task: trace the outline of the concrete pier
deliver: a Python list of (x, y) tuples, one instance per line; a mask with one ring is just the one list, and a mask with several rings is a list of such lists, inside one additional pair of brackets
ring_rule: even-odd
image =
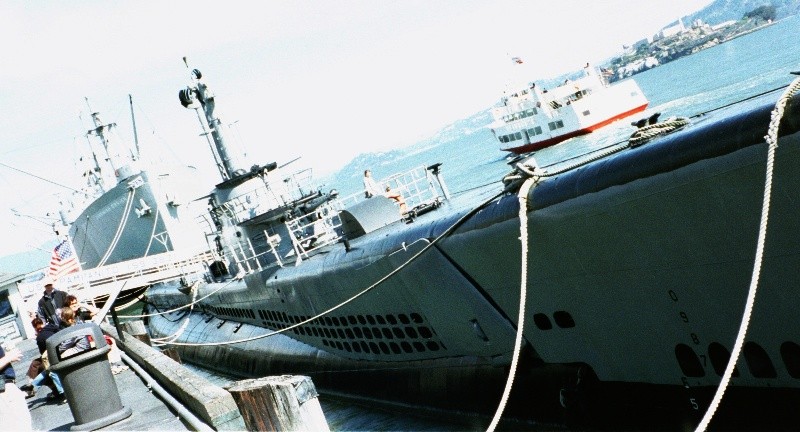
[[(163, 430), (177, 431), (186, 430), (247, 430), (246, 425), (237, 402), (228, 390), (213, 384), (187, 369), (167, 355), (126, 333), (122, 342), (113, 326), (102, 324), (102, 331), (114, 338), (114, 344), (122, 349), (121, 356), (128, 368), (113, 368), (113, 378), (123, 406), (131, 408), (133, 412), (131, 416), (101, 428), (98, 430), (130, 431)], [(316, 393), (310, 380), (306, 377), (281, 377), (304, 383), (301, 387), (309, 391), (296, 392), (297, 385), (285, 387), (293, 391), (278, 392), (283, 394), (281, 406), (270, 406), (270, 401), (244, 404), (249, 416), (261, 415), (261, 411), (277, 415), (281, 421), (274, 430), (286, 430), (286, 425), (315, 424), (314, 429), (327, 430), (327, 424), (315, 398)], [(32, 418), (33, 430), (69, 430), (76, 425), (69, 404), (48, 400), (50, 389), (44, 386), (39, 388), (35, 397), (27, 399)], [(28, 384), (27, 370), (31, 361), (40, 355), (34, 339), (27, 339), (16, 344), (25, 355), (22, 360), (14, 364), (18, 386)], [(301, 393), (315, 396), (286, 402)], [(94, 387), (92, 382), (87, 382), (85, 390), (90, 393)], [(284, 410), (285, 406), (296, 406), (304, 409)], [(294, 412), (307, 413), (296, 418)]]
[[(133, 408), (133, 414), (128, 418), (100, 429), (105, 430), (133, 431), (138, 430), (162, 430), (179, 431), (192, 430), (187, 423), (183, 420), (161, 399), (154, 395), (145, 383), (133, 370), (129, 368), (114, 375), (115, 382), (123, 405)], [(49, 401), (47, 396), (51, 391), (46, 387), (40, 387), (36, 396), (27, 400), (32, 418), (32, 425), (34, 430), (67, 430), (76, 423), (68, 405)], [(21, 342), (17, 345), (24, 353), (24, 358), (13, 365), (17, 375), (17, 385), (21, 386), (30, 382), (26, 375), (30, 361), (38, 356), (38, 349), (34, 340), (30, 339)], [(92, 391), (92, 382), (87, 382), (86, 387), (87, 393)]]

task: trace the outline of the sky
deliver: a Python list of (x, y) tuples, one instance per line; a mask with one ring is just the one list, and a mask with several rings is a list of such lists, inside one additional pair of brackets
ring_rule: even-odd
[[(130, 94), (140, 148), (150, 157), (193, 166), (209, 176), (209, 186), (220, 180), (195, 114), (179, 105), (178, 90), (190, 84), (187, 66), (201, 70), (208, 85), (215, 92), (219, 118), (233, 125), (233, 136), (253, 161), (282, 163), (296, 158), (318, 176), (332, 173), (358, 155), (412, 145), (452, 122), (488, 108), (498, 100), (511, 79), (522, 74), (531, 80), (551, 78), (580, 68), (587, 62), (598, 62), (620, 52), (624, 46), (651, 35), (668, 23), (710, 4), (712, 0), (436, 0), (245, 1), (227, 2), (201, 0), (108, 2), (77, 0), (67, 2), (1, 2), (0, 7), (0, 40), (4, 40), (0, 70), (0, 225), (5, 234), (0, 246), (0, 256), (33, 249), (54, 237), (43, 216), (57, 209), (58, 194), (80, 186), (78, 157), (86, 152), (90, 110), (100, 112), (104, 121), (117, 123), (117, 138), (123, 145), (134, 146)], [(517, 66), (510, 58), (519, 56), (524, 63)], [(43, 252), (43, 266), (50, 257)]]

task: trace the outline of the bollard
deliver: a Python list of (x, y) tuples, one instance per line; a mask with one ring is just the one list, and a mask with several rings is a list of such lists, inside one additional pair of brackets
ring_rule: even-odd
[(248, 430), (271, 431), (295, 431), (299, 430), (316, 431), (326, 431), (330, 430), (319, 403), (318, 394), (310, 377), (304, 376), (288, 376), (284, 375), (245, 380), (234, 383), (228, 390), (234, 398)]
[[(107, 355), (111, 348), (106, 342), (99, 327), (93, 323), (83, 323), (69, 327), (51, 336), (46, 343), (51, 370), (59, 375), (75, 422), (70, 430), (95, 430), (129, 417), (132, 413), (131, 407), (123, 407), (111, 370)], [(58, 345), (73, 338), (85, 338), (89, 345), (88, 349), (67, 357), (67, 352), (59, 353)]]

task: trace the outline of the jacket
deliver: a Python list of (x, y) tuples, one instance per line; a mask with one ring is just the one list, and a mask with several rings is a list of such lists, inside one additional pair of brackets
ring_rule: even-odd
[(47, 323), (39, 333), (36, 338), (36, 342), (39, 349), (40, 355), (46, 351), (46, 343), (47, 339), (62, 329), (60, 325), (52, 323)]
[(57, 310), (61, 309), (68, 295), (66, 292), (54, 289), (49, 297), (45, 292), (38, 303), (37, 315), (45, 322), (58, 323), (61, 321), (57, 314)]

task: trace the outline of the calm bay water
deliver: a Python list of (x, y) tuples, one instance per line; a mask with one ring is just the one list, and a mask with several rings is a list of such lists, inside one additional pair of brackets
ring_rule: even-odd
[[(790, 83), (794, 77), (790, 71), (800, 71), (800, 44), (789, 42), (796, 40), (800, 17), (790, 17), (771, 26), (698, 53), (666, 64), (634, 76), (650, 103), (648, 110), (636, 119), (660, 112), (662, 119), (672, 116), (690, 117)], [(393, 153), (384, 160), (379, 160), (381, 166), (391, 166), (393, 170), (379, 173), (379, 169), (371, 166), (378, 176), (443, 161), (444, 176), (451, 191), (455, 194), (495, 182), (499, 188), (501, 178), (510, 171), (507, 161), (488, 129), (482, 129), (422, 150), (414, 148), (407, 152)], [(322, 397), (322, 403), (326, 416), (333, 430), (443, 430), (456, 431), (474, 428), (463, 424), (417, 417), (413, 415), (363, 407)], [(537, 152), (536, 157), (540, 166), (547, 166), (566, 159), (571, 159), (625, 140), (633, 131), (629, 118), (589, 135), (573, 139), (559, 145)], [(344, 196), (360, 188), (360, 173), (342, 171), (332, 176), (328, 183), (337, 186)], [(207, 375), (223, 386), (229, 378)], [(553, 427), (548, 426), (534, 429), (549, 430)]]
[[(796, 39), (800, 21), (800, 17), (795, 16), (780, 21), (766, 28), (633, 76), (650, 102), (648, 109), (639, 116), (621, 121), (586, 136), (579, 137), (535, 153), (540, 166), (552, 164), (626, 139), (634, 130), (629, 121), (660, 112), (662, 120), (671, 116), (689, 117), (742, 99), (746, 97), (790, 83), (794, 77), (788, 72), (800, 70), (800, 45), (788, 42)], [(360, 170), (371, 168), (378, 178), (418, 166), (441, 162), (444, 176), (451, 191), (455, 193), (500, 180), (510, 169), (504, 156), (489, 130), (485, 128), (421, 151), (414, 147), (409, 148), (408, 153), (392, 154), (386, 159), (377, 161), (381, 167), (360, 167)], [(361, 188), (361, 173), (356, 170), (342, 171), (332, 176), (330, 183), (346, 195)], [(541, 77), (529, 77), (533, 80)]]

